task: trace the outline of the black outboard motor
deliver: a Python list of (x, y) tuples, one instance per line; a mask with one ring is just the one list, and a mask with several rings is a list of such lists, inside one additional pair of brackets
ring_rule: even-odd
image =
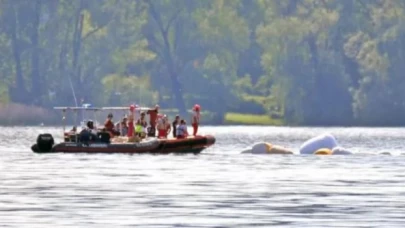
[(39, 134), (37, 138), (36, 148), (37, 152), (51, 152), (52, 149), (54, 144), (54, 139), (52, 135), (48, 133), (44, 133), (46, 134)]

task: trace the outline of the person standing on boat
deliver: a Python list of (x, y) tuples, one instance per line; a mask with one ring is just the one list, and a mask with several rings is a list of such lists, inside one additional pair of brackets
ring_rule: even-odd
[(179, 139), (188, 138), (186, 137), (190, 134), (188, 134), (187, 125), (186, 121), (183, 118), (180, 122), (180, 125), (177, 126), (176, 135), (177, 133), (177, 139)]
[(167, 116), (165, 115), (164, 114), (165, 125), (164, 123), (165, 129), (165, 138), (167, 138), (171, 131), (171, 125)]
[(162, 124), (164, 115), (160, 114), (157, 115), (156, 125)]
[(193, 129), (193, 136), (196, 136), (198, 129), (200, 121), (200, 107), (197, 103), (193, 108), (193, 112), (191, 122)]
[(111, 137), (112, 137), (118, 133), (119, 132), (115, 131), (114, 126), (115, 128), (113, 121), (112, 122), (113, 114), (111, 113), (109, 113), (107, 117), (107, 119), (104, 124), (104, 127), (106, 131), (110, 133)]
[(150, 118), (149, 124), (150, 122), (150, 130), (148, 132), (148, 136), (153, 137), (157, 136), (156, 135), (156, 127), (158, 115), (159, 109), (159, 105), (155, 105), (155, 108), (147, 111), (147, 115), (148, 113)]
[(125, 115), (121, 121), (122, 122), (117, 123), (116, 126), (116, 130), (117, 128), (120, 132), (120, 135), (123, 136), (127, 135), (128, 129), (127, 121), (128, 119), (126, 115)]
[(158, 134), (158, 138), (167, 138), (166, 124), (166, 120), (163, 116), (163, 118), (161, 118), (158, 122), (157, 126)]
[(178, 126), (180, 123), (180, 118), (178, 114), (177, 116), (176, 114), (175, 119), (172, 123), (172, 127), (173, 131), (172, 129), (173, 138), (176, 138), (177, 137), (176, 132), (176, 130)]
[(134, 135), (135, 127), (134, 120), (133, 116), (130, 115), (128, 119), (128, 124), (127, 137), (133, 137)]
[(92, 120), (88, 120), (86, 124), (86, 128), (81, 131), (79, 135), (80, 140), (81, 142), (85, 142), (96, 141), (97, 139), (97, 135), (98, 131), (94, 128), (94, 123)]
[(147, 127), (147, 122), (145, 118), (145, 112), (141, 112), (141, 115), (139, 116), (141, 116), (139, 120), (140, 120), (141, 124), (144, 129)]
[(141, 138), (145, 138), (146, 136), (146, 134), (144, 124), (141, 123), (143, 122), (139, 119), (138, 119), (135, 126), (135, 135)]
[(167, 116), (165, 114), (162, 119), (159, 121), (157, 126), (158, 130), (158, 137), (161, 138), (167, 138), (170, 133), (171, 129), (171, 126)]
[(134, 121), (134, 116), (135, 106), (133, 105), (130, 106), (130, 111), (128, 119), (128, 128), (127, 137), (133, 137), (134, 135), (135, 128)]
[[(145, 112), (141, 112), (140, 117), (141, 118), (137, 120), (137, 124), (138, 124), (138, 122), (141, 127), (141, 129), (144, 135), (148, 134), (147, 133), (147, 125), (148, 125), (146, 120), (145, 119)], [(136, 125), (135, 128), (135, 132), (137, 128), (137, 127)]]

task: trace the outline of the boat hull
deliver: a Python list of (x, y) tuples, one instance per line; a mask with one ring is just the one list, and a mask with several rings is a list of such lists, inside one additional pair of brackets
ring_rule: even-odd
[(192, 153), (197, 154), (201, 152), (205, 149), (215, 144), (215, 138), (209, 135), (207, 136), (201, 136), (191, 137), (184, 139), (163, 139), (151, 138), (135, 143), (106, 143), (96, 142), (92, 143), (70, 142), (64, 142), (53, 145), (52, 149), (48, 150), (43, 150), (39, 149), (37, 144), (34, 144), (31, 148), (33, 152), (40, 153), (127, 153), (131, 154), (148, 153), (166, 154), (171, 153), (176, 153), (185, 154)]
[(159, 139), (160, 143), (159, 147), (151, 151), (153, 153), (199, 153), (205, 149), (215, 144), (215, 140), (217, 140), (212, 136), (209, 135), (205, 136), (198, 136), (182, 139)]

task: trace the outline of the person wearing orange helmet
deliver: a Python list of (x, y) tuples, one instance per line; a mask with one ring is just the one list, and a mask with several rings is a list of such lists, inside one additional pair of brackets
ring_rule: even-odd
[(193, 110), (193, 112), (191, 122), (193, 129), (193, 136), (196, 136), (198, 131), (198, 129), (200, 122), (200, 105), (196, 104), (195, 104), (192, 110)]

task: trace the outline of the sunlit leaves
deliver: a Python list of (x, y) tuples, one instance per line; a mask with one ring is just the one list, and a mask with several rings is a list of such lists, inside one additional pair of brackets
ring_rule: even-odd
[(148, 46), (148, 41), (144, 39), (139, 41), (132, 44), (127, 48), (123, 50), (117, 50), (113, 53), (112, 60), (116, 67), (117, 72), (121, 73), (125, 72), (128, 65), (144, 64), (147, 62), (154, 60), (156, 58), (156, 54), (152, 52), (147, 48)]
[(233, 80), (237, 78), (236, 74), (238, 57), (240, 53), (249, 47), (250, 43), (250, 31), (247, 23), (243, 17), (238, 14), (239, 1), (229, 1), (220, 0), (216, 1), (210, 1), (210, 4), (206, 7), (198, 9), (195, 14), (194, 17), (197, 22), (197, 28), (200, 35), (200, 39), (204, 42), (205, 47), (210, 50), (206, 56), (204, 62), (204, 68), (211, 77), (225, 85), (229, 86), (233, 84)]
[(114, 74), (112, 75), (108, 75), (102, 79), (102, 83), (104, 87), (104, 95), (106, 100), (116, 98), (116, 102), (118, 101), (122, 104), (131, 104), (135, 102), (145, 104), (151, 104), (156, 103), (156, 94), (150, 90), (150, 77), (148, 76), (141, 77), (129, 76), (122, 76)]
[[(229, 2), (224, 0), (216, 0), (218, 1), (213, 1), (209, 9), (201, 9), (197, 11), (196, 18), (198, 22), (198, 28), (202, 37), (206, 42), (214, 44), (216, 46), (223, 46), (237, 50), (242, 50), (247, 48), (249, 44), (249, 29), (245, 20), (236, 13), (238, 13), (235, 5), (236, 1)], [(232, 3), (234, 4), (227, 4)]]
[(85, 10), (82, 12), (83, 16), (83, 25), (82, 38), (88, 37), (88, 36), (92, 35), (98, 37), (102, 37), (107, 35), (107, 30), (105, 26), (98, 27), (92, 23), (91, 14), (87, 11)]

